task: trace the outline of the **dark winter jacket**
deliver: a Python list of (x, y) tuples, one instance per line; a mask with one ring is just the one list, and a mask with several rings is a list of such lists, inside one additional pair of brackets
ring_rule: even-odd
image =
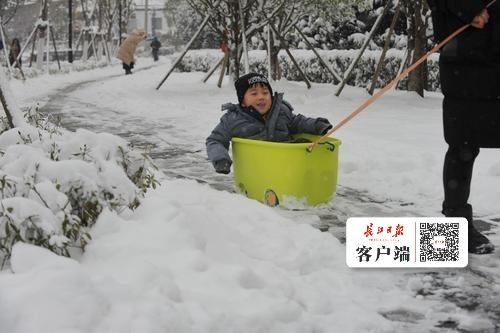
[(272, 105), (266, 120), (263, 119), (258, 112), (252, 109), (243, 108), (239, 105), (230, 103), (222, 105), (222, 109), (227, 111), (221, 118), (219, 123), (206, 140), (208, 158), (214, 163), (221, 160), (230, 160), (228, 152), (230, 142), (233, 137), (237, 137), (260, 140), (281, 142), (291, 140), (291, 135), (300, 133), (319, 134), (326, 132), (331, 126), (327, 119), (321, 118), (309, 118), (299, 114), (296, 115), (292, 113), (293, 109), (289, 103), (283, 100), (283, 94), (275, 94)]
[[(447, 143), (453, 146), (468, 144), (480, 147), (500, 147), (500, 3), (496, 3), (487, 9), (490, 16), (489, 22), (481, 29), (470, 27), (444, 47), (440, 56), (440, 75), (442, 92), (445, 96), (443, 107), (444, 136)], [(466, 24), (471, 22), (486, 6), (491, 0), (428, 0), (432, 10), (435, 33), (438, 40), (442, 40), (456, 30)]]
[(154, 38), (150, 44), (150, 45), (152, 49), (157, 51), (158, 50), (159, 50), (162, 44), (161, 43), (157, 38)]
[[(21, 47), (18, 39), (16, 38), (14, 39), (13, 39), (9, 53), (9, 62), (11, 66), (14, 66), (14, 64), (17, 68), (16, 60), (19, 55)], [(19, 59), (19, 65), (21, 65), (21, 59)]]
[[(442, 49), (440, 59), (440, 71), (442, 90), (445, 97), (461, 98), (500, 99), (500, 3), (496, 2), (488, 10), (490, 17), (489, 21), (482, 30), (471, 26)], [(491, 0), (428, 0), (433, 11), (433, 20), (436, 37), (442, 40), (456, 30), (466, 24), (472, 22), (473, 18), (481, 12)]]

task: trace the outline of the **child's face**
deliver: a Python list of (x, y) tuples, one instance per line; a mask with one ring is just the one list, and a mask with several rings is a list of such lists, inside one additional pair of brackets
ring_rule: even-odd
[(242, 104), (243, 107), (252, 107), (260, 113), (258, 114), (264, 115), (270, 110), (272, 102), (272, 98), (270, 92), (266, 86), (261, 84), (254, 85), (246, 91)]

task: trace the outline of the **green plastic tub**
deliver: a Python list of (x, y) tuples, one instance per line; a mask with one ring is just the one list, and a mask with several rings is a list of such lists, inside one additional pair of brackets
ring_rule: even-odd
[[(232, 138), (233, 167), (235, 186), (240, 192), (248, 197), (273, 206), (278, 204), (297, 203), (313, 206), (331, 201), (336, 191), (338, 164), (338, 157), (341, 141), (330, 137), (324, 143), (318, 144), (310, 154), (306, 149), (310, 143), (283, 143), (237, 138)], [(320, 137), (313, 135), (301, 134), (294, 137), (313, 141)]]

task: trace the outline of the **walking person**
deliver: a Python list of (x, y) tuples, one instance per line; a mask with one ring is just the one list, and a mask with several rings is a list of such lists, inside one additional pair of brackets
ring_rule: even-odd
[(491, 0), (428, 0), (432, 13), (436, 38), (441, 41), (460, 27), (471, 22), (471, 26), (442, 49), (439, 62), (441, 86), (444, 95), (443, 108), (444, 139), (449, 146), (444, 159), (443, 181), (444, 189), (443, 214), (448, 217), (465, 217), (468, 222), (468, 251), (475, 254), (491, 253), (495, 248), (488, 239), (474, 227), (472, 206), (468, 203), (474, 162), (481, 148), (500, 148), (500, 3), (496, 3), (486, 9)]
[(146, 31), (140, 30), (138, 31), (134, 31), (127, 36), (127, 37), (123, 42), (119, 49), (116, 57), (122, 61), (123, 67), (126, 75), (131, 74), (135, 63), (134, 54), (139, 43), (143, 41), (147, 35)]
[(155, 36), (150, 44), (154, 61), (158, 61), (159, 59), (159, 49), (160, 49), (162, 45), (161, 43), (156, 36)]

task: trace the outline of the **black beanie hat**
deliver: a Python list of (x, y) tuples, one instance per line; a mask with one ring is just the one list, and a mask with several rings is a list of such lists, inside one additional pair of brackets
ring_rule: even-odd
[(249, 73), (242, 76), (235, 81), (235, 87), (239, 103), (241, 104), (244, 98), (244, 96), (247, 90), (254, 85), (259, 83), (265, 85), (268, 89), (272, 97), (273, 92), (268, 80), (265, 76), (257, 73)]

